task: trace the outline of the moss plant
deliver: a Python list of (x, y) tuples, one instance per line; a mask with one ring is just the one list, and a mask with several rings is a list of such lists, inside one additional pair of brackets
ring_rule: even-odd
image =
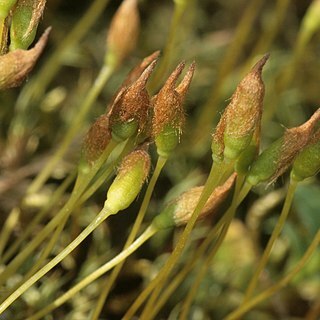
[[(304, 2), (251, 0), (244, 6), (235, 0), (227, 4), (213, 0), (195, 1), (187, 0), (153, 1), (121, 0), (74, 1), (13, 0), (0, 2), (0, 169), (0, 317), (11, 319), (142, 319), (242, 319), (278, 318), (317, 319), (319, 315), (319, 230), (320, 111), (317, 107), (319, 99), (319, 61), (317, 44), (319, 36), (319, 0)], [(280, 190), (285, 190), (284, 200), (271, 198)]]

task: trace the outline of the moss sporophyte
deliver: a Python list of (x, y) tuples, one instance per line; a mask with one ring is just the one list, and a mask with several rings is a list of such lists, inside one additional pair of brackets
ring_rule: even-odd
[(230, 103), (226, 108), (214, 132), (212, 142), (212, 149), (213, 159), (216, 161), (223, 161), (224, 158), (231, 160), (238, 158), (251, 142), (253, 134), (257, 128), (260, 128), (260, 124), (262, 112), (264, 93), (264, 84), (261, 77), (262, 69), (264, 65), (269, 57), (269, 55), (265, 55), (261, 60), (259, 60), (246, 77), (238, 85), (235, 92), (232, 97)]
[(156, 60), (154, 60), (143, 72), (137, 80), (128, 87), (124, 87), (118, 94), (111, 108), (109, 116), (112, 136), (116, 141), (122, 141), (141, 132), (144, 128), (147, 122), (150, 105), (150, 98), (146, 88), (147, 82), (156, 64)]
[[(319, 311), (316, 262), (320, 238), (317, 222), (320, 160), (320, 109), (314, 108), (319, 94), (316, 84), (318, 59), (315, 39), (320, 28), (319, 19), (320, 0), (313, 0), (307, 7), (287, 0), (273, 2), (252, 0), (241, 13), (234, 0), (227, 9), (216, 7), (221, 18), (218, 22), (200, 1), (180, 0), (165, 2), (122, 0), (119, 6), (108, 0), (94, 0), (81, 18), (78, 14), (83, 6), (76, 2), (60, 5), (61, 1), (31, 0), (0, 0), (0, 86), (1, 94), (0, 167), (0, 222), (0, 315), (9, 319), (75, 318), (97, 320), (102, 317), (149, 320), (161, 317), (185, 320), (199, 313), (202, 317), (234, 320), (243, 317), (293, 317), (299, 308), (299, 316), (309, 320), (317, 318)], [(119, 296), (118, 287), (129, 276), (139, 285), (129, 286)], [(274, 303), (260, 304), (281, 290), (285, 290)], [(292, 285), (295, 301), (284, 287), (299, 273)], [(317, 253), (305, 273), (300, 272), (313, 253)], [(238, 21), (237, 26), (222, 26), (219, 21)], [(247, 259), (245, 267), (232, 253)], [(65, 31), (75, 19), (76, 23), (64, 37)], [(272, 57), (266, 54), (258, 58), (258, 54), (272, 50)], [(183, 297), (179, 304), (173, 297)], [(251, 190), (256, 195), (246, 198)], [(155, 234), (154, 240), (142, 247)]]
[(277, 179), (281, 175), (291, 166), (295, 158), (310, 142), (310, 141), (314, 136), (314, 130), (320, 119), (320, 109), (318, 109), (309, 120), (300, 126), (289, 129), (286, 130), (283, 136), (274, 142), (265, 150), (261, 154), (252, 165), (247, 177), (247, 182), (252, 185), (257, 185), (258, 183), (265, 182), (271, 183)]
[(183, 101), (190, 85), (195, 68), (195, 63), (191, 64), (186, 74), (180, 84), (176, 86), (177, 80), (185, 65), (184, 63), (180, 63), (167, 80), (157, 95), (152, 98), (153, 111), (152, 128), (152, 135), (154, 138), (158, 154), (163, 157), (167, 158), (174, 149), (175, 149), (179, 142), (185, 120)]
[(0, 313), (2, 313), (5, 309), (31, 286), (54, 267), (68, 255), (109, 216), (116, 214), (120, 211), (128, 207), (138, 194), (149, 173), (150, 165), (150, 159), (148, 153), (142, 150), (138, 150), (131, 153), (123, 160), (116, 177), (111, 185), (107, 194), (107, 198), (103, 208), (93, 221), (70, 243), (57, 255), (12, 293), (0, 306)]
[(114, 67), (118, 67), (123, 61), (131, 52), (135, 48), (139, 33), (140, 25), (140, 20), (138, 8), (138, 0), (124, 0), (120, 6), (112, 20), (107, 37), (107, 47), (108, 51), (105, 57), (105, 63)]

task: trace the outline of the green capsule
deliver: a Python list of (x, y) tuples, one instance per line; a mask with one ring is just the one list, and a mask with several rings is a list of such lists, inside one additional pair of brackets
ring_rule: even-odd
[(110, 187), (107, 193), (107, 199), (105, 205), (112, 211), (110, 212), (116, 213), (127, 208), (135, 199), (139, 193), (148, 175), (150, 168), (150, 158), (147, 152), (140, 150), (136, 150), (131, 153), (126, 157), (124, 158), (120, 167), (117, 175)]
[(138, 132), (143, 131), (147, 123), (150, 105), (150, 99), (146, 87), (147, 82), (156, 64), (156, 60), (153, 60), (150, 64), (134, 82), (130, 86), (122, 88), (117, 95), (110, 108), (109, 117), (112, 136), (115, 141), (120, 142), (134, 135)]
[(10, 31), (10, 52), (18, 49), (22, 49), (26, 50), (31, 44), (34, 40), (39, 22), (43, 12), (45, 5), (45, 1), (41, 0), (19, 0), (13, 11), (11, 24)]
[(241, 154), (248, 146), (250, 143), (252, 138), (253, 132), (250, 133), (242, 137), (238, 137), (236, 138), (231, 136), (225, 135), (224, 138), (224, 142), (225, 146), (224, 151), (224, 157), (229, 160), (234, 160), (238, 158)]
[(247, 182), (253, 185), (266, 181), (271, 182), (275, 180), (289, 168), (299, 153), (314, 140), (314, 128), (318, 123), (320, 119), (320, 107), (306, 122), (299, 126), (286, 130), (283, 136), (270, 145), (258, 158), (253, 164), (247, 178)]
[(243, 175), (247, 174), (248, 171), (256, 156), (257, 156), (258, 150), (256, 149), (258, 149), (256, 145), (249, 145), (241, 154), (237, 160), (235, 164), (235, 171), (239, 174)]
[(320, 129), (315, 139), (299, 153), (294, 162), (293, 167), (291, 173), (291, 178), (297, 181), (301, 181), (307, 178), (311, 177), (315, 175), (319, 172), (320, 168)]
[(254, 186), (262, 182), (268, 181), (274, 175), (278, 168), (278, 162), (280, 158), (284, 139), (281, 137), (273, 143), (263, 152), (259, 156), (256, 161), (252, 164), (251, 168), (247, 176), (247, 182)]
[(134, 120), (130, 120), (132, 121), (114, 123), (111, 128), (111, 130), (112, 138), (117, 142), (121, 142), (133, 136), (137, 133), (138, 129), (138, 122)]
[(161, 156), (165, 158), (169, 157), (169, 156), (176, 147), (178, 144), (180, 139), (179, 136), (180, 136), (179, 129), (173, 127), (169, 125), (166, 125), (162, 132), (158, 134), (155, 138), (155, 142), (157, 149), (157, 153)]

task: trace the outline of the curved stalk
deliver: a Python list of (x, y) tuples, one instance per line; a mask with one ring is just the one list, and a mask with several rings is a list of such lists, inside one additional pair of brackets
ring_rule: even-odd
[(272, 296), (282, 288), (288, 284), (297, 273), (301, 271), (301, 270), (310, 258), (319, 245), (320, 243), (320, 231), (318, 231), (315, 236), (312, 242), (303, 256), (293, 269), (283, 278), (274, 285), (270, 287), (264, 291), (240, 306), (240, 307), (228, 315), (224, 320), (235, 320), (240, 318), (244, 314), (258, 304)]
[[(175, 276), (173, 278), (169, 285), (165, 289), (162, 293), (154, 307), (151, 316), (155, 317), (163, 306), (173, 293), (174, 291), (180, 284), (184, 279), (193, 269), (195, 265), (205, 254), (210, 245), (217, 236), (218, 231), (224, 224), (228, 222), (228, 216), (230, 216), (231, 206), (227, 211), (214, 227), (209, 233), (194, 255), (190, 258), (181, 271)], [(238, 195), (236, 202), (238, 207), (240, 203), (239, 198), (239, 194), (242, 193), (244, 199), (244, 192), (241, 188), (244, 180), (244, 176), (238, 176), (236, 185), (235, 190), (235, 195)], [(248, 193), (250, 190), (245, 191)], [(216, 246), (216, 243), (213, 245)]]
[(117, 212), (111, 212), (106, 205), (100, 212), (94, 220), (80, 233), (77, 238), (72, 241), (69, 245), (54, 258), (36, 273), (26, 281), (5, 300), (0, 306), (0, 314), (2, 313), (17, 299), (27, 290), (53, 268), (75, 249), (81, 242), (101, 224), (107, 217), (116, 213)]
[(224, 57), (219, 66), (216, 79), (209, 98), (201, 110), (201, 113), (197, 120), (195, 129), (193, 133), (192, 142), (200, 146), (204, 144), (206, 137), (202, 132), (210, 132), (214, 118), (218, 112), (217, 108), (225, 80), (228, 75), (232, 70), (235, 64), (237, 59), (240, 55), (244, 45), (249, 38), (250, 32), (251, 34), (253, 24), (256, 18), (263, 1), (261, 0), (252, 0), (248, 5), (238, 25), (237, 25), (235, 33), (233, 37), (234, 41), (230, 45), (225, 53)]
[(153, 307), (158, 296), (161, 290), (165, 284), (167, 278), (178, 261), (183, 251), (193, 228), (201, 211), (213, 190), (221, 183), (221, 179), (227, 171), (231, 171), (233, 167), (233, 163), (226, 164), (222, 163), (220, 164), (213, 164), (209, 175), (203, 191), (201, 195), (197, 205), (191, 217), (178, 241), (176, 246), (174, 250), (164, 266), (161, 270), (157, 276), (149, 285), (155, 288), (153, 293), (148, 302), (141, 316), (141, 320), (145, 320)]
[(176, 46), (177, 37), (179, 33), (178, 30), (181, 25), (183, 15), (187, 7), (191, 1), (189, 0), (180, 0), (178, 1), (174, 1), (175, 6), (170, 28), (165, 47), (163, 51), (163, 56), (154, 76), (150, 80), (150, 91), (154, 91), (159, 85), (163, 81), (163, 77), (164, 77), (167, 71), (170, 66), (170, 63), (174, 55), (174, 50)]
[[(20, 209), (16, 208), (13, 208), (7, 218), (1, 231), (0, 238), (0, 259), (2, 255), (2, 253), (12, 232), (15, 225), (19, 218), (21, 212)], [(1, 262), (1, 258), (0, 260)]]
[[(142, 203), (134, 224), (123, 249), (125, 251), (132, 243), (138, 232), (143, 220), (149, 204), (154, 188), (162, 169), (167, 161), (167, 158), (159, 157), (154, 171), (149, 183)], [(118, 264), (111, 274), (109, 278), (105, 279), (105, 280), (101, 287), (103, 288), (101, 292), (96, 306), (91, 317), (91, 320), (96, 320), (98, 319), (106, 299), (113, 285), (121, 270), (125, 260)]]
[(146, 229), (144, 233), (131, 244), (128, 248), (124, 250), (119, 254), (111, 260), (93, 272), (64, 294), (57, 299), (52, 303), (34, 315), (28, 318), (28, 320), (35, 320), (41, 318), (49, 312), (53, 310), (58, 307), (71, 298), (78, 292), (83, 288), (91, 283), (112, 268), (120, 263), (136, 250), (146, 241), (155, 234), (158, 230), (152, 225)]
[(61, 197), (65, 191), (70, 185), (75, 178), (76, 174), (76, 170), (73, 171), (63, 182), (55, 191), (51, 197), (47, 205), (40, 211), (38, 213), (32, 220), (28, 225), (21, 236), (15, 240), (4, 254), (3, 257), (2, 262), (5, 263), (12, 258), (17, 251), (19, 247), (30, 235), (33, 232), (34, 228), (48, 212), (51, 207), (55, 204), (58, 203)]
[[(19, 123), (25, 115), (26, 110), (31, 102), (37, 104), (41, 98), (49, 84), (61, 66), (61, 58), (66, 51), (81, 39), (96, 21), (98, 16), (102, 13), (109, 0), (95, 0), (90, 7), (66, 37), (61, 42), (57, 48), (47, 60), (45, 65), (41, 69), (39, 73), (29, 82), (24, 87), (19, 96), (16, 104), (17, 114), (19, 118), (14, 120)], [(17, 125), (12, 129), (16, 129)]]
[(39, 174), (33, 181), (26, 192), (30, 194), (37, 192), (42, 186), (49, 177), (52, 171), (63, 156), (71, 143), (73, 139), (76, 135), (81, 129), (83, 122), (91, 107), (95, 101), (108, 80), (112, 74), (114, 70), (113, 68), (108, 66), (104, 65), (100, 71), (98, 76), (90, 90), (79, 109), (79, 111), (72, 122), (72, 124), (64, 135), (62, 140), (59, 144), (58, 148), (42, 170), (41, 170)]
[(262, 256), (259, 260), (259, 262), (255, 269), (255, 271), (251, 279), (246, 291), (245, 296), (243, 303), (247, 302), (250, 297), (251, 297), (259, 279), (260, 274), (266, 265), (270, 255), (271, 251), (276, 240), (280, 234), (289, 213), (295, 191), (297, 186), (297, 182), (291, 179), (289, 186), (284, 204), (283, 208), (278, 221), (276, 225), (273, 230), (272, 234), (264, 251)]
[(238, 198), (241, 191), (241, 187), (245, 178), (241, 176), (237, 178), (235, 190), (230, 208), (228, 209), (223, 218), (224, 222), (223, 226), (217, 239), (213, 247), (210, 251), (203, 264), (201, 265), (200, 270), (197, 275), (182, 306), (182, 311), (179, 319), (183, 320), (187, 319), (190, 308), (200, 286), (202, 280), (206, 273), (208, 269), (212, 264), (213, 259), (220, 247), (227, 234), (227, 232), (234, 216), (237, 208), (239, 204)]
[(104, 152), (101, 156), (91, 168), (88, 172), (84, 172), (80, 171), (77, 178), (75, 186), (69, 199), (63, 207), (45, 227), (39, 232), (35, 238), (30, 241), (27, 245), (10, 263), (6, 268), (0, 275), (0, 285), (11, 275), (13, 274), (26, 259), (38, 246), (42, 244), (44, 239), (50, 235), (50, 234), (55, 228), (64, 218), (65, 216), (69, 216), (77, 204), (79, 199), (86, 188), (110, 154), (117, 144), (112, 139)]
[[(35, 106), (39, 105), (39, 103), (44, 94), (47, 87), (54, 77), (61, 66), (61, 59), (67, 50), (75, 44), (85, 35), (92, 25), (96, 22), (97, 18), (101, 15), (109, 0), (95, 0), (79, 21), (65, 38), (60, 43), (55, 51), (48, 59), (37, 75), (23, 87), (23, 89), (19, 95), (15, 107), (15, 115), (10, 125), (8, 136), (7, 148), (9, 149), (13, 146), (15, 146), (17, 141), (26, 141), (32, 127), (33, 118), (29, 117), (34, 113)], [(9, 154), (10, 150), (7, 151)]]

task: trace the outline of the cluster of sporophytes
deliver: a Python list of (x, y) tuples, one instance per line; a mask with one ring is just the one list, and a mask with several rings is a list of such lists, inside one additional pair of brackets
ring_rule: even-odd
[[(102, 113), (93, 120), (86, 133), (82, 131), (109, 78), (117, 72), (136, 47), (140, 26), (137, 0), (124, 0), (113, 16), (107, 35), (106, 50), (101, 69), (93, 84), (88, 87), (83, 98), (76, 100), (80, 105), (72, 116), (63, 136), (57, 138), (55, 147), (46, 161), (35, 165), (36, 169), (19, 199), (6, 214), (0, 236), (0, 314), (10, 319), (83, 318), (95, 319), (104, 318), (110, 297), (127, 272), (145, 273), (145, 287), (134, 288), (134, 297), (130, 296), (119, 302), (122, 319), (157, 319), (162, 311), (165, 317), (184, 319), (192, 318), (201, 297), (217, 298), (212, 314), (220, 318), (239, 319), (249, 312), (256, 317), (255, 310), (291, 282), (295, 275), (299, 275), (313, 254), (319, 259), (320, 230), (318, 226), (302, 254), (285, 274), (278, 273), (276, 281), (265, 272), (274, 257), (274, 247), (281, 245), (280, 235), (286, 225), (297, 187), (315, 177), (320, 169), (320, 109), (314, 109), (305, 123), (285, 129), (283, 134), (266, 147), (261, 148), (265, 92), (262, 70), (271, 58), (267, 54), (261, 56), (238, 83), (217, 124), (213, 126), (211, 99), (205, 107), (193, 131), (186, 116), (185, 103), (192, 89), (192, 80), (197, 71), (196, 62), (181, 62), (170, 68), (177, 28), (191, 1), (175, 1), (175, 11), (167, 43), (162, 58), (159, 51), (152, 53), (136, 64), (113, 93)], [(8, 126), (0, 164), (9, 173), (0, 186), (11, 191), (15, 175), (25, 177), (24, 168), (16, 169), (38, 149), (33, 134), (41, 126), (39, 113), (57, 107), (48, 103), (48, 97), (60, 103), (66, 93), (55, 89), (46, 94), (47, 86), (55, 75), (65, 51), (79, 41), (107, 4), (107, 0), (96, 0), (39, 72), (21, 90)], [(0, 79), (1, 90), (21, 85), (37, 61), (48, 40), (49, 30), (45, 31), (35, 46), (28, 50), (34, 39), (46, 2), (39, 0), (0, 1), (1, 34)], [(237, 211), (243, 212), (249, 192), (276, 185), (280, 177), (288, 182), (281, 187), (282, 195), (276, 202), (277, 206), (284, 197), (282, 209), (261, 251), (258, 243), (259, 215), (264, 209), (243, 216), (255, 219), (255, 227), (245, 225), (236, 216)], [(203, 150), (212, 131), (209, 167), (205, 179), (196, 177), (200, 185), (195, 187), (190, 174), (180, 181), (181, 186), (173, 186), (168, 192), (169, 201), (157, 198), (156, 184), (168, 185), (161, 181), (166, 163), (169, 171), (183, 171), (183, 161), (205, 157)], [(240, 274), (237, 299), (226, 301), (224, 307), (219, 308), (221, 292), (202, 287), (208, 274), (219, 271), (209, 282), (211, 287), (222, 290), (215, 282), (233, 288), (232, 278), (219, 274), (222, 268), (229, 268), (223, 255), (238, 256), (239, 261), (230, 259)], [(150, 245), (161, 258), (152, 263), (133, 258), (142, 244), (158, 241)], [(317, 28), (314, 18), (320, 11), (319, 1), (314, 1), (306, 14), (304, 26), (309, 33)], [(246, 230), (241, 232), (237, 242), (247, 241), (243, 248), (229, 243), (237, 224)], [(161, 255), (163, 243), (173, 243), (168, 237), (174, 231), (179, 234), (169, 255)], [(79, 154), (76, 163), (64, 164), (62, 160), (70, 147)], [(125, 235), (126, 240), (122, 249), (111, 241), (118, 232)], [(308, 313), (310, 320), (319, 313), (316, 300)], [(286, 73), (280, 83), (285, 87), (292, 75)], [(81, 148), (74, 145), (75, 138), (82, 135)], [(295, 64), (304, 46), (300, 44), (292, 68)], [(273, 206), (261, 196), (256, 202), (262, 201), (267, 206)], [(169, 168), (173, 158), (176, 168)], [(203, 310), (208, 302), (202, 298)], [(114, 216), (120, 217), (120, 228)], [(60, 181), (52, 184), (49, 179)]]

